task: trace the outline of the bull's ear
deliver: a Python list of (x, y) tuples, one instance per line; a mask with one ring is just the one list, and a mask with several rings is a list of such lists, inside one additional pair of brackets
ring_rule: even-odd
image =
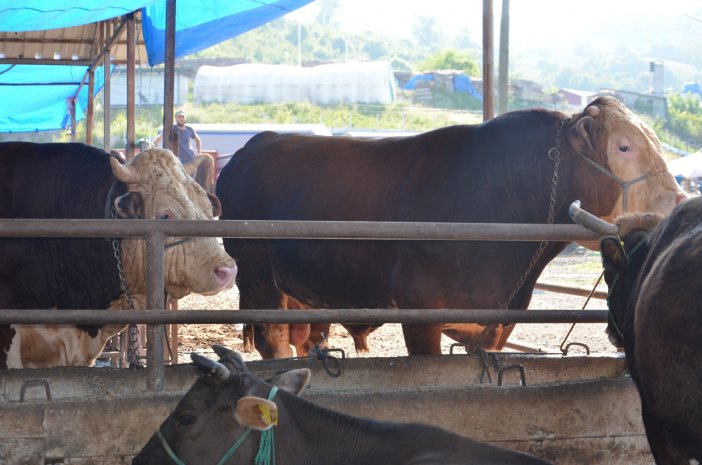
[(270, 384), (278, 387), (297, 396), (300, 396), (308, 385), (311, 378), (311, 371), (306, 368), (301, 369), (297, 369), (274, 375), (274, 376), (266, 381)]
[(115, 208), (117, 216), (124, 219), (142, 219), (144, 216), (143, 200), (140, 194), (135, 192), (129, 192), (115, 199)]
[(618, 237), (611, 236), (607, 236), (602, 238), (600, 243), (601, 247), (601, 254), (604, 267), (613, 269), (618, 272), (622, 272), (626, 270), (628, 263), (628, 259), (624, 251), (621, 241)]
[(598, 125), (597, 122), (593, 117), (586, 115), (581, 117), (569, 128), (567, 136), (570, 144), (575, 150), (584, 155), (595, 156), (597, 143), (596, 145)]
[(264, 398), (252, 396), (246, 396), (238, 399), (235, 410), (235, 418), (242, 426), (261, 431), (265, 430), (277, 424), (277, 407), (275, 403)]
[(213, 217), (219, 217), (221, 214), (222, 210), (222, 206), (220, 201), (217, 196), (213, 194), (207, 193), (207, 195), (209, 199), (212, 206)]

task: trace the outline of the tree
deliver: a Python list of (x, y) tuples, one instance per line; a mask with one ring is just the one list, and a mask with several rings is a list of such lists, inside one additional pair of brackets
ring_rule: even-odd
[(420, 70), (424, 71), (435, 70), (462, 70), (466, 75), (473, 76), (479, 76), (479, 68), (474, 59), (467, 53), (460, 52), (453, 49), (449, 49), (440, 51), (429, 57), (420, 65)]
[(412, 29), (414, 36), (414, 38), (418, 45), (425, 47), (431, 50), (435, 50), (439, 48), (443, 40), (443, 38), (437, 27), (437, 20), (435, 17), (425, 16), (420, 16), (415, 18), (415, 23)]
[(340, 0), (319, 0), (320, 9), (316, 17), (316, 22), (321, 25), (330, 26), (335, 23), (334, 18), (339, 8)]

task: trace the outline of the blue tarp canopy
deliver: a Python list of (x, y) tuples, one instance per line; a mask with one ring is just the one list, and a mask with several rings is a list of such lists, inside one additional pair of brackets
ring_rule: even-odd
[[(166, 0), (44, 0), (24, 0), (19, 4), (5, 0), (0, 0), (0, 32), (21, 32), (75, 27), (125, 15), (140, 10), (143, 36), (149, 63), (152, 67), (165, 62), (165, 30)], [(65, 128), (69, 116), (66, 99), (74, 94), (88, 69), (84, 66), (40, 65), (0, 65), (0, 132), (13, 132), (58, 129)], [(175, 58), (192, 54), (278, 18), (314, 0), (176, 0)], [(87, 85), (78, 96), (76, 119), (82, 119), (87, 97)], [(95, 92), (100, 90), (104, 82), (96, 71)]]
[[(0, 65), (0, 132), (26, 132), (52, 130), (65, 128), (70, 124), (69, 99), (73, 98), (87, 71), (87, 66), (23, 65)], [(75, 105), (76, 120), (82, 120), (88, 101), (88, 85), (83, 85), (77, 95)], [(94, 91), (96, 95), (102, 88), (104, 83), (103, 68), (96, 68), (94, 75)]]

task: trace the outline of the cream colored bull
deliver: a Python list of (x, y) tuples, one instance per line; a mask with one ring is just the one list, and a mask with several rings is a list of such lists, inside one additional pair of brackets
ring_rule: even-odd
[[(124, 218), (210, 220), (219, 213), (221, 207), (217, 198), (205, 192), (185, 171), (178, 159), (168, 150), (153, 148), (138, 154), (131, 162), (123, 165), (115, 158), (109, 158), (114, 178), (127, 185), (127, 193), (110, 200), (117, 217)], [(10, 346), (6, 353), (6, 368), (40, 368), (71, 365), (92, 365), (108, 339), (123, 330), (126, 325), (106, 325), (90, 333), (71, 325), (11, 325), (10, 330)], [(217, 239), (204, 237), (191, 239), (164, 250), (164, 285), (167, 296), (178, 299), (190, 293), (213, 294), (233, 286), (237, 270), (235, 262), (225, 251)], [(121, 241), (121, 253), (126, 282), (134, 309), (144, 309), (146, 300), (145, 269), (145, 240), (138, 238), (126, 238)], [(121, 310), (130, 308), (123, 293), (109, 305), (109, 310)], [(99, 274), (105, 270), (94, 270)], [(0, 330), (0, 336), (7, 336)]]

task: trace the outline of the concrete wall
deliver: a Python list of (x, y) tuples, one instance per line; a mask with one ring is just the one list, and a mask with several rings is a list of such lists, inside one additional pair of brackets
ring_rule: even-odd
[[(326, 374), (320, 361), (303, 360), (250, 363), (249, 367), (264, 377), (282, 369), (308, 367), (313, 371), (312, 384), (305, 395), (309, 400), (343, 412), (380, 419), (431, 423), (474, 438), (533, 453), (560, 465), (602, 464), (615, 465), (652, 464), (641, 422), (638, 394), (632, 382), (623, 376), (623, 358), (498, 356), (498, 363), (504, 366), (516, 363), (524, 365), (527, 386), (520, 386), (517, 377), (506, 375), (504, 387), (479, 383), (482, 367), (477, 357), (455, 356), (346, 360), (343, 375), (333, 379)], [(196, 374), (190, 366), (167, 367), (166, 389), (162, 392), (147, 392), (144, 371), (103, 369), (12, 370), (0, 376), (0, 464), (35, 464), (108, 465), (127, 464), (143, 445), (193, 382)], [(49, 382), (52, 400), (46, 400), (43, 383), (30, 383), (22, 403), (19, 399), (23, 384), (37, 380)], [(497, 381), (492, 359), (490, 371)]]

